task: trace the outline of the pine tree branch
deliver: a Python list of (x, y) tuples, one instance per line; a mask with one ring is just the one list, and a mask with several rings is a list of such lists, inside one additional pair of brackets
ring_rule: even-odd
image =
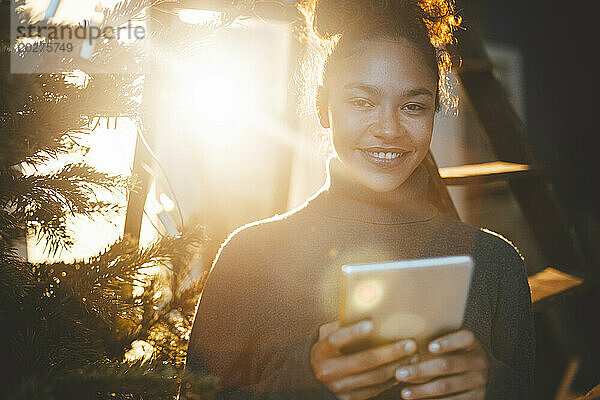
[(105, 10), (105, 16), (104, 25), (107, 26), (117, 27), (125, 23), (129, 20), (133, 20), (138, 18), (142, 12), (150, 7), (155, 6), (165, 1), (163, 0), (145, 0), (141, 1), (127, 0), (121, 0), (111, 11)]
[[(55, 386), (68, 388), (66, 394), (73, 398), (98, 393), (131, 394), (141, 396), (145, 399), (162, 399), (173, 398), (178, 389), (181, 379), (180, 374), (175, 369), (141, 364), (128, 365), (124, 364), (97, 364), (71, 371), (66, 371), (59, 376), (57, 380), (61, 383)], [(194, 382), (195, 386), (198, 382), (197, 395), (202, 399), (213, 399), (219, 387), (216, 379), (207, 377), (197, 377)], [(190, 379), (186, 377), (186, 381)]]
[[(80, 261), (72, 264), (62, 263), (43, 264), (38, 267), (45, 275), (60, 278), (62, 289), (68, 291), (69, 296), (79, 299), (86, 299), (82, 302), (86, 311), (95, 313), (108, 322), (112, 321), (117, 316), (128, 318), (134, 318), (133, 314), (145, 304), (150, 306), (154, 315), (157, 311), (152, 308), (156, 301), (152, 299), (155, 293), (151, 291), (155, 286), (145, 270), (151, 266), (155, 267), (170, 262), (185, 262), (204, 240), (203, 231), (200, 227), (193, 227), (178, 237), (164, 237), (144, 248), (138, 249), (133, 242), (126, 239), (122, 239), (114, 244), (106, 251), (85, 261)], [(136, 299), (121, 290), (127, 285), (145, 286), (149, 289), (145, 293), (146, 298)], [(141, 323), (138, 319), (135, 323)]]
[(55, 254), (60, 248), (68, 248), (73, 242), (67, 230), (66, 220), (68, 216), (82, 215), (90, 218), (100, 215), (108, 215), (119, 211), (120, 207), (113, 203), (96, 200), (96, 190), (106, 190), (116, 193), (118, 189), (123, 190), (131, 186), (129, 179), (100, 172), (84, 164), (68, 164), (59, 171), (46, 175), (25, 175), (13, 169), (0, 171), (0, 209), (11, 209), (10, 215), (17, 225), (30, 227), (33, 234), (40, 240), (45, 240), (47, 244), (47, 249), (50, 254)]
[[(115, 62), (136, 66), (131, 74), (92, 74), (84, 88), (67, 83), (62, 74), (10, 75), (8, 48), (0, 49), (0, 139), (3, 145), (0, 149), (0, 340), (6, 345), (0, 347), (0, 358), (12, 368), (0, 390), (0, 398), (46, 399), (67, 398), (170, 398), (174, 396), (181, 378), (196, 302), (206, 275), (197, 281), (189, 278), (189, 262), (204, 240), (202, 228), (194, 227), (173, 238), (166, 237), (140, 250), (126, 238), (118, 241), (96, 256), (74, 263), (32, 264), (17, 256), (11, 246), (13, 239), (21, 237), (29, 227), (33, 233), (48, 241), (51, 253), (73, 242), (65, 220), (74, 215), (96, 216), (118, 211), (113, 204), (99, 201), (96, 196), (97, 190), (110, 190), (116, 193), (132, 189), (131, 182), (121, 177), (101, 173), (83, 164), (68, 165), (59, 171), (47, 174), (24, 175), (13, 167), (23, 162), (35, 166), (61, 154), (86, 149), (76, 143), (78, 135), (90, 133), (89, 123), (93, 117), (125, 116), (139, 119), (143, 66), (152, 62), (162, 64), (176, 52), (183, 54), (207, 43), (216, 29), (227, 28), (248, 7), (249, 1), (232, 1), (232, 7), (213, 24), (203, 25), (178, 24), (176, 29), (154, 32), (153, 40), (178, 44), (169, 51), (148, 49), (146, 40), (126, 47), (116, 41), (97, 41), (97, 62)], [(155, 349), (148, 363), (120, 364), (135, 339), (148, 341)], [(153, 0), (126, 1), (106, 20), (116, 27), (119, 17), (124, 23), (150, 4)], [(71, 64), (56, 64), (56, 71), (67, 71), (77, 66), (86, 71), (86, 62), (76, 56)], [(209, 398), (215, 390), (214, 382), (206, 380), (205, 392), (197, 398)], [(144, 289), (140, 296), (134, 296), (131, 289), (136, 287)], [(156, 269), (162, 270), (164, 275), (154, 274)]]
[(12, 100), (4, 99), (4, 112), (0, 112), (0, 139), (5, 145), (0, 148), (0, 168), (25, 162), (33, 165), (44, 162), (58, 154), (72, 151), (76, 146), (76, 138), (82, 134), (90, 133), (89, 126), (91, 119), (96, 116), (103, 117), (117, 116), (134, 118), (139, 116), (139, 99), (141, 95), (141, 82), (137, 76), (125, 74), (102, 74), (92, 77), (85, 89), (78, 88), (73, 84), (66, 83), (61, 75), (55, 74), (32, 80), (37, 83), (33, 87), (43, 87), (44, 93), (40, 95), (31, 94), (29, 101), (22, 104), (17, 94), (13, 99), (9, 93), (12, 87), (20, 93), (28, 93), (26, 88), (19, 87), (20, 81), (8, 82), (6, 97)]
[(4, 314), (9, 307), (9, 303), (14, 306), (18, 301), (18, 299), (26, 295), (33, 286), (31, 282), (33, 277), (29, 264), (25, 262), (18, 256), (13, 248), (9, 247), (6, 241), (0, 239), (0, 299), (2, 299), (0, 311), (0, 322)]
[[(21, 162), (28, 162), (32, 164), (45, 161), (49, 158), (71, 150), (70, 134), (82, 132), (87, 122), (77, 110), (78, 90), (74, 85), (65, 83), (61, 76), (55, 75), (36, 75), (10, 74), (9, 66), (3, 64), (8, 55), (1, 54), (2, 68), (0, 72), (0, 79), (3, 89), (0, 99), (0, 140), (4, 145), (0, 150), (0, 167), (15, 165)], [(73, 100), (72, 104), (66, 104), (66, 99)], [(61, 89), (54, 92), (48, 89)]]

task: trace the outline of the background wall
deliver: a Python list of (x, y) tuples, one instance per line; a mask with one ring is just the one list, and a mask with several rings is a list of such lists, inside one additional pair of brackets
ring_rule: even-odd
[[(597, 67), (595, 59), (597, 34), (595, 16), (588, 8), (593, 3), (549, 1), (483, 0), (478, 11), (474, 2), (463, 2), (462, 6), (480, 17), (471, 19), (483, 33), (486, 39), (516, 49), (522, 57), (524, 69), (524, 102), (526, 130), (535, 154), (546, 169), (565, 212), (582, 245), (592, 257), (590, 261), (591, 272), (597, 276), (600, 245), (597, 148), (598, 142), (597, 113)], [(538, 336), (538, 365), (537, 384), (538, 398), (551, 398), (552, 391), (557, 385), (568, 359), (577, 353), (583, 357), (583, 363), (574, 383), (574, 389), (584, 390), (599, 381), (600, 350), (597, 342), (598, 322), (597, 313), (600, 297), (597, 290), (591, 290), (536, 317)]]

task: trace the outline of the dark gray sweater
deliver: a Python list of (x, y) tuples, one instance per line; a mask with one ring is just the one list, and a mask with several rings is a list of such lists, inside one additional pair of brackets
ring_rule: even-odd
[[(203, 291), (198, 307), (189, 345), (186, 372), (218, 376), (224, 388), (219, 397), (225, 399), (297, 399), (336, 398), (314, 376), (309, 361), (310, 348), (317, 339), (319, 325), (338, 319), (340, 282), (340, 269), (343, 264), (453, 255), (472, 254), (475, 265), (463, 326), (473, 331), (489, 354), (490, 366), (486, 399), (518, 399), (531, 397), (534, 362), (534, 330), (529, 288), (522, 258), (514, 247), (499, 235), (469, 226), (440, 213), (427, 199), (427, 174), (421, 165), (402, 186), (392, 192), (376, 193), (345, 176), (342, 164), (334, 158), (328, 162), (328, 183), (301, 207), (286, 214), (247, 225), (235, 231), (221, 247)], [(378, 395), (375, 399), (399, 399), (401, 386), (397, 385)], [(188, 398), (182, 389), (182, 398)]]

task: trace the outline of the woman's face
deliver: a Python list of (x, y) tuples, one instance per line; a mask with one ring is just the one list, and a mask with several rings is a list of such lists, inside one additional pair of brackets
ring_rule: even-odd
[(437, 81), (435, 74), (425, 63), (420, 53), (407, 41), (372, 40), (359, 43), (350, 56), (338, 60), (331, 65), (327, 87), (321, 89), (319, 100), (321, 111), (327, 114), (334, 150), (356, 181), (375, 191), (382, 192), (394, 190), (406, 180), (426, 156), (431, 140), (435, 110), (435, 97)]

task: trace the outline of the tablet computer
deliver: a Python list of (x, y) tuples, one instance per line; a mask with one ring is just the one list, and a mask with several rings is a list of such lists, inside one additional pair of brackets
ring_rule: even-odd
[(461, 328), (473, 269), (473, 260), (469, 255), (432, 258), (414, 259), (386, 262), (351, 264), (342, 266), (342, 287), (340, 299), (340, 318), (342, 327), (369, 318), (373, 323), (373, 331), (369, 337), (346, 346), (342, 350), (345, 354), (407, 338), (412, 338), (416, 340), (419, 350), (424, 350), (430, 340)]

